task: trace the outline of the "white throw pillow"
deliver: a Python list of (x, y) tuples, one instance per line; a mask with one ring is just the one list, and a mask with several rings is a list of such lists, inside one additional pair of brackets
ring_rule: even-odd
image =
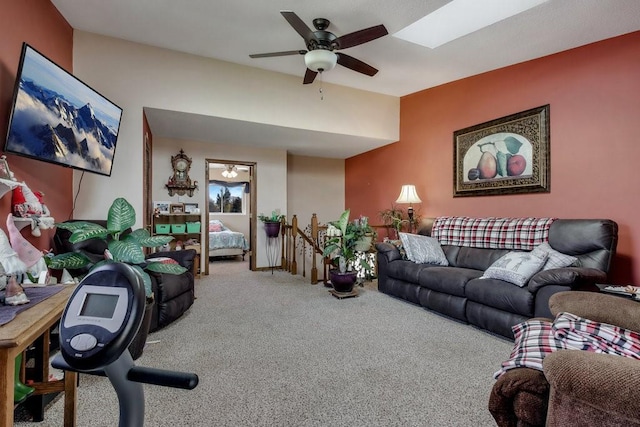
[(408, 259), (416, 263), (425, 263), (445, 266), (449, 265), (445, 255), (438, 240), (432, 237), (414, 234), (404, 233), (399, 233), (403, 246), (405, 249)]
[(506, 254), (493, 263), (484, 273), (482, 278), (491, 278), (503, 280), (521, 287), (524, 287), (532, 276), (541, 270), (547, 259), (547, 254), (538, 255), (531, 252), (518, 252), (514, 251)]
[(574, 265), (578, 262), (578, 258), (559, 252), (552, 248), (548, 242), (544, 242), (533, 249), (532, 253), (536, 255), (540, 255), (546, 253), (548, 257), (546, 262), (542, 269), (543, 270), (547, 270), (557, 268), (562, 268)]

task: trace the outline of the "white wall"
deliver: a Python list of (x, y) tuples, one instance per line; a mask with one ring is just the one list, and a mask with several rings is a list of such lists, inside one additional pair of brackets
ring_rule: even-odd
[[(204, 207), (207, 202), (205, 181), (206, 173), (206, 159), (232, 159), (237, 161), (256, 162), (257, 190), (258, 198), (257, 202), (256, 213), (265, 212), (270, 212), (275, 209), (280, 209), (283, 214), (287, 214), (287, 156), (284, 150), (263, 149), (214, 143), (158, 138), (154, 137), (153, 144), (152, 199), (157, 200), (181, 202), (194, 202), (198, 203), (204, 216)], [(171, 156), (176, 155), (182, 148), (186, 155), (192, 158), (192, 164), (190, 172), (191, 179), (199, 182), (199, 189), (195, 192), (193, 197), (175, 195), (169, 198), (167, 190), (164, 186), (172, 172), (170, 161)], [(263, 267), (268, 266), (265, 248), (266, 235), (262, 230), (262, 224), (258, 223), (254, 253), (256, 257), (256, 267)], [(206, 227), (203, 227), (202, 239), (206, 237), (205, 233)]]
[[(142, 111), (145, 106), (162, 109), (208, 115), (290, 127), (397, 140), (399, 125), (399, 98), (332, 85), (332, 95), (321, 102), (296, 77), (143, 45), (76, 30), (74, 34), (74, 74), (124, 109), (118, 144), (111, 178), (90, 174), (84, 176), (75, 213), (79, 217), (101, 217), (115, 197), (124, 196), (140, 211), (142, 206)], [(77, 188), (80, 174), (74, 173), (74, 184)]]
[[(287, 208), (290, 216), (294, 214), (298, 217), (298, 227), (303, 230), (309, 225), (313, 214), (317, 215), (319, 223), (326, 224), (330, 221), (337, 220), (345, 208), (345, 189), (344, 160), (288, 155), (288, 162), (287, 186), (289, 195)], [(305, 254), (306, 262), (302, 261), (300, 252), (297, 254), (298, 273), (302, 273), (303, 264), (308, 278), (310, 278), (311, 265), (311, 254)], [(322, 269), (321, 258), (316, 258), (317, 268)], [(323, 273), (319, 271), (319, 278)]]
[[(74, 74), (124, 109), (111, 178), (87, 173), (80, 182), (80, 172), (74, 172), (74, 193), (82, 182), (73, 216), (81, 218), (102, 218), (115, 197), (125, 197), (141, 214), (143, 205), (142, 170), (143, 136), (142, 125), (143, 108), (147, 107), (228, 118), (289, 127), (392, 140), (398, 140), (399, 124), (399, 98), (331, 85), (332, 96), (319, 103), (313, 89), (300, 84), (300, 78), (144, 45), (74, 30)], [(286, 153), (282, 151), (272, 156), (266, 154), (258, 172), (260, 183), (270, 182), (269, 188), (258, 191), (257, 212), (269, 212), (277, 207), (286, 213), (287, 205)], [(154, 172), (153, 194), (162, 187), (169, 173), (160, 169)], [(161, 163), (154, 153), (154, 170)], [(221, 153), (211, 156), (215, 158), (232, 157)], [(204, 204), (204, 196), (201, 191), (197, 196)], [(184, 144), (186, 153), (197, 159)], [(182, 144), (177, 143), (173, 151), (177, 152)], [(139, 214), (137, 227), (143, 224)], [(195, 167), (204, 168), (203, 160)], [(211, 139), (215, 142), (215, 128)], [(159, 141), (156, 134), (153, 145)], [(230, 150), (236, 146), (224, 145)], [(216, 141), (223, 146), (226, 141)]]

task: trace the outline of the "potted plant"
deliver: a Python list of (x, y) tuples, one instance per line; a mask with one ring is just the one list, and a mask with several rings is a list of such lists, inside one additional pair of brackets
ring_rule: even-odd
[(399, 240), (399, 234), (402, 230), (404, 224), (410, 224), (410, 229), (412, 229), (420, 223), (421, 219), (421, 215), (419, 211), (414, 211), (413, 218), (411, 221), (408, 215), (403, 209), (392, 204), (391, 208), (380, 211), (379, 215), (385, 226), (392, 228), (395, 232), (395, 238)]
[(143, 326), (146, 322), (146, 329), (142, 327), (131, 346), (140, 345), (140, 353), (146, 339), (151, 318), (151, 313), (154, 303), (151, 280), (147, 271), (170, 274), (181, 274), (187, 270), (178, 264), (158, 262), (150, 262), (145, 259), (143, 247), (159, 247), (171, 241), (173, 236), (153, 236), (145, 229), (134, 230), (129, 233), (124, 233), (135, 225), (136, 218), (134, 208), (123, 198), (117, 198), (112, 204), (108, 212), (106, 228), (98, 224), (86, 221), (67, 222), (55, 224), (59, 228), (68, 230), (72, 233), (69, 239), (69, 243), (76, 243), (91, 239), (103, 239), (108, 246), (103, 260), (95, 262), (82, 253), (78, 252), (71, 252), (55, 255), (48, 262), (50, 268), (57, 269), (78, 269), (89, 267), (89, 270), (106, 263), (119, 262), (130, 264), (143, 280), (147, 301)]
[(402, 208), (398, 207), (392, 203), (391, 208), (380, 211), (379, 215), (383, 222), (385, 226), (392, 228), (395, 232), (395, 238), (399, 240), (399, 234), (402, 230), (403, 224), (408, 223), (408, 219), (404, 219), (405, 214)]
[(280, 226), (282, 221), (286, 216), (279, 214), (274, 210), (269, 217), (261, 213), (258, 215), (258, 219), (264, 223), (265, 231), (268, 237), (278, 237), (280, 230)]
[[(328, 227), (327, 234), (328, 239), (325, 244), (322, 256), (329, 257), (337, 268), (329, 270), (332, 285), (337, 292), (351, 292), (356, 281), (357, 277), (357, 272), (354, 267), (357, 260), (357, 254), (356, 243), (365, 235), (365, 230), (361, 225), (354, 222), (349, 222), (350, 209), (346, 209), (341, 215), (339, 220), (330, 222)], [(370, 267), (362, 258), (359, 263), (365, 271), (369, 271)]]
[(376, 234), (373, 228), (369, 224), (368, 217), (364, 216), (360, 216), (358, 219), (354, 220), (354, 226), (360, 229), (361, 236), (356, 242), (355, 247), (356, 251), (363, 252), (368, 252), (371, 248)]

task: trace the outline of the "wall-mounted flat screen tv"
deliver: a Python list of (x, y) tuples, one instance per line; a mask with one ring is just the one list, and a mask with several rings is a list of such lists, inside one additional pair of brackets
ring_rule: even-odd
[(114, 157), (122, 113), (122, 109), (24, 42), (22, 50), (5, 148), (6, 152), (98, 174), (110, 176)]

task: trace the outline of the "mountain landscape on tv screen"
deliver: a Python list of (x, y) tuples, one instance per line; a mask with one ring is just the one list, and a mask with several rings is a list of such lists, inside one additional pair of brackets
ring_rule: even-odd
[(6, 149), (42, 159), (108, 175), (111, 170), (118, 130), (109, 127), (97, 117), (90, 103), (78, 108), (58, 93), (40, 86), (30, 80), (20, 80), (19, 87), (8, 136)]

